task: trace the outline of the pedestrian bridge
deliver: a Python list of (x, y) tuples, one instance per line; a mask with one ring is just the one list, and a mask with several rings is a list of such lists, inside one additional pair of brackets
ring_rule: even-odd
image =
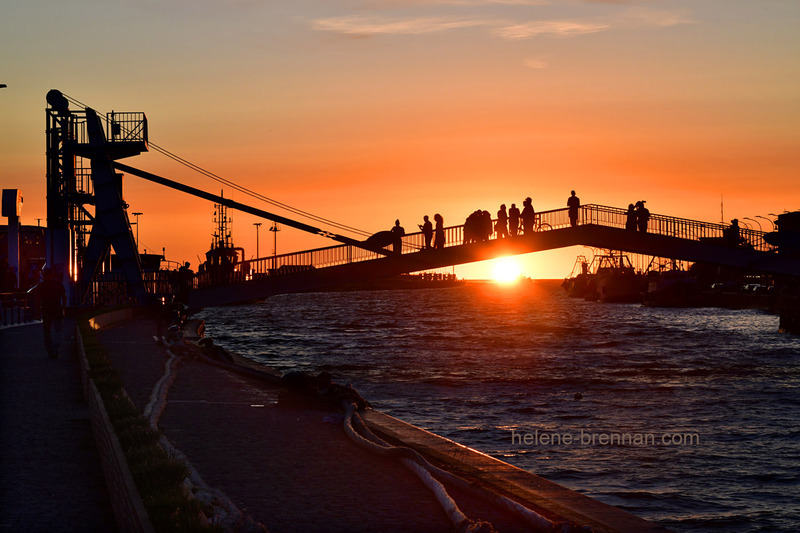
[[(570, 227), (567, 209), (540, 212), (536, 230), (509, 239), (490, 236), (479, 242), (465, 243), (463, 225), (445, 228), (445, 246), (435, 250), (423, 249), (423, 235), (417, 232), (404, 236), (397, 252), (250, 206), (120, 163), (124, 159), (152, 148), (171, 159), (248, 196), (289, 208), (199, 167), (149, 142), (147, 119), (142, 112), (102, 114), (54, 89), (47, 93), (47, 176), (48, 226), (47, 261), (73, 282), (68, 288), (72, 301), (95, 305), (136, 300), (143, 304), (157, 297), (170, 297), (189, 288), (189, 304), (193, 308), (249, 301), (281, 293), (304, 291), (508, 256), (579, 245), (583, 245), (696, 262), (706, 262), (745, 268), (764, 273), (800, 275), (800, 259), (777, 253), (764, 240), (763, 232), (744, 229), (731, 241), (723, 225), (652, 214), (647, 232), (625, 230), (626, 210), (596, 205), (580, 206), (578, 226)], [(233, 209), (339, 242), (334, 246), (234, 263), (220, 260), (213, 270), (188, 280), (169, 271), (143, 272), (141, 259), (123, 198), (120, 171)], [(106, 272), (105, 261), (113, 247), (117, 271)], [(308, 218), (355, 233), (359, 231), (312, 216)], [(306, 216), (311, 215), (291, 207), (292, 212)]]
[(321, 289), (355, 281), (366, 281), (407, 273), (579, 245), (695, 262), (702, 262), (743, 268), (764, 273), (783, 275), (800, 275), (800, 258), (778, 254), (774, 248), (763, 240), (764, 232), (741, 228), (738, 242), (727, 237), (726, 225), (652, 214), (647, 232), (625, 230), (626, 209), (595, 205), (583, 205), (580, 209), (577, 227), (570, 226), (567, 209), (538, 212), (537, 229), (529, 234), (497, 239), (495, 233), (486, 241), (464, 244), (464, 225), (445, 228), (445, 246), (439, 250), (425, 249), (423, 233), (413, 233), (403, 236), (401, 253), (386, 253), (390, 248), (378, 252), (347, 244), (255, 259), (234, 265), (233, 271), (225, 274), (200, 273), (195, 280), (195, 286), (189, 297), (190, 308), (246, 302), (279, 294)]

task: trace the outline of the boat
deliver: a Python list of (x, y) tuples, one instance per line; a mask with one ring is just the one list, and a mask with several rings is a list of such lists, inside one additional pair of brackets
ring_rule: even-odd
[(702, 305), (702, 287), (698, 280), (689, 272), (677, 269), (673, 269), (665, 271), (651, 271), (646, 276), (646, 288), (642, 295), (642, 303), (647, 306), (656, 307), (693, 307)]
[(563, 283), (568, 295), (575, 297), (582, 297), (587, 300), (604, 302), (605, 303), (640, 302), (642, 292), (644, 288), (644, 279), (642, 275), (637, 273), (632, 265), (628, 256), (620, 252), (609, 251), (607, 254), (595, 255), (590, 265), (581, 255), (575, 265), (580, 264), (580, 273)]
[(590, 262), (588, 261), (587, 257), (583, 255), (579, 255), (576, 259), (575, 263), (569, 277), (564, 279), (562, 286), (569, 297), (584, 298), (587, 292), (591, 275), (589, 271)]
[(232, 221), (227, 212), (227, 207), (221, 204), (215, 204), (214, 221), (216, 225), (216, 230), (213, 235), (210, 248), (205, 254), (206, 260), (200, 265), (198, 275), (203, 284), (209, 283), (213, 285), (228, 284), (244, 280), (247, 274), (248, 268), (243, 268), (244, 262), (244, 248), (234, 246), (231, 231), (229, 225)]

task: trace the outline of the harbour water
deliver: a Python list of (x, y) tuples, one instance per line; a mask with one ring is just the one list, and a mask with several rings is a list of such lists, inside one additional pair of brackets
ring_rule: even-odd
[(470, 282), (456, 288), (295, 294), (273, 297), (260, 304), (208, 309), (198, 316), (206, 321), (206, 334), (224, 347), (282, 371), (331, 372), (338, 383), (351, 383), (375, 408), (677, 531), (798, 531), (800, 523), (800, 337), (778, 333), (778, 317), (755, 310), (647, 308), (637, 304), (603, 304), (568, 298), (555, 281), (534, 281), (510, 285)]

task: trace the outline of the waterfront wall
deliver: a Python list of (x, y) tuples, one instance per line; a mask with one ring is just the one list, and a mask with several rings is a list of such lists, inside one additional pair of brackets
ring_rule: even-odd
[[(88, 405), (91, 424), (97, 448), (101, 461), (117, 526), (122, 533), (153, 533), (154, 530), (129, 469), (127, 462), (100, 395), (93, 381), (89, 376), (90, 367), (86, 356), (80, 331), (76, 326), (76, 341), (84, 396)], [(132, 318), (134, 310), (126, 309), (99, 315), (90, 320), (90, 326), (94, 329), (99, 329), (115, 322)]]

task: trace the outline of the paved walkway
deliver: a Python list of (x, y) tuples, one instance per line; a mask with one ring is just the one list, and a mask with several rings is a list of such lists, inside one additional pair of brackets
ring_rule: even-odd
[[(182, 451), (207, 485), (224, 493), (240, 510), (272, 532), (401, 531), (452, 531), (452, 526), (431, 492), (408, 470), (395, 460), (375, 455), (360, 448), (346, 437), (336, 411), (316, 404), (299, 405), (288, 403), (278, 389), (264, 382), (186, 357), (178, 365), (158, 427), (175, 447)], [(128, 392), (137, 407), (144, 409), (155, 385), (164, 373), (168, 355), (165, 348), (156, 346), (151, 336), (155, 331), (153, 323), (142, 318), (101, 330), (99, 337), (122, 375)], [(522, 531), (528, 529), (520, 520), (482, 502), (454, 491), (458, 503), (470, 518), (489, 520), (501, 531)]]
[[(76, 356), (64, 342), (58, 360), (48, 357), (43, 344), (42, 325), (36, 324), (0, 329), (0, 471), (0, 532), (58, 531), (63, 532), (103, 532), (116, 531), (99, 459), (95, 447), (86, 404), (83, 400)], [(71, 337), (71, 329), (65, 327), (66, 338)]]

